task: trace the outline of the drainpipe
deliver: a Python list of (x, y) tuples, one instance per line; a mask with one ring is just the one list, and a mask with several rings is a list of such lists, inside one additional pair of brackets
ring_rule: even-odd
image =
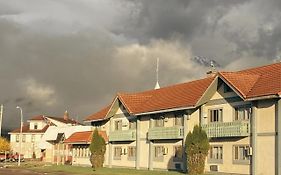
[[(113, 159), (112, 155), (113, 157), (112, 152), (112, 141), (111, 143), (109, 139), (108, 146), (108, 151), (109, 149), (108, 154), (108, 164), (109, 168), (112, 168), (112, 157)], [(110, 118), (109, 125), (110, 125), (109, 128), (109, 133), (113, 132), (112, 131), (112, 118)]]
[(251, 129), (252, 134), (251, 139), (252, 148), (253, 152), (252, 152), (251, 169), (251, 174), (253, 175), (257, 174), (257, 152), (257, 124), (258, 120), (257, 101), (255, 101), (254, 103), (253, 101), (252, 112)]
[(138, 116), (136, 126), (136, 169), (140, 169), (140, 156), (141, 156), (140, 151), (141, 147), (140, 149), (140, 137), (141, 133), (139, 132), (141, 132), (140, 127), (140, 119)]
[(278, 99), (276, 106), (277, 104), (277, 123), (278, 121), (277, 128), (278, 126), (277, 131), (277, 154), (278, 152), (277, 157), (278, 155), (277, 160), (277, 174), (280, 175), (281, 175), (281, 99)]
[[(149, 162), (148, 166), (149, 170), (153, 170), (153, 144), (152, 140), (149, 140), (149, 160), (148, 164)], [(153, 120), (151, 117), (149, 123), (149, 128), (152, 128), (153, 126)]]
[(183, 155), (183, 171), (186, 172), (187, 170), (187, 156), (185, 152), (186, 148), (185, 146), (186, 138), (186, 137), (188, 133), (188, 120), (190, 119), (190, 115), (188, 111), (186, 115), (185, 113), (183, 116), (183, 134), (182, 147), (183, 151), (182, 149)]

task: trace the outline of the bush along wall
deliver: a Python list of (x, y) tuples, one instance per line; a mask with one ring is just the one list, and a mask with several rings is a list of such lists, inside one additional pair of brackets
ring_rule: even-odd
[(91, 152), (90, 160), (93, 168), (95, 171), (95, 169), (103, 166), (104, 160), (104, 156), (106, 149), (105, 141), (101, 135), (100, 136), (97, 129), (95, 129), (93, 134), (91, 143), (89, 148)]
[(206, 132), (199, 126), (195, 125), (192, 132), (189, 132), (186, 138), (186, 144), (185, 142), (187, 157), (187, 171), (189, 175), (199, 174), (203, 174), (204, 173), (205, 161), (208, 154), (209, 147), (210, 147)]

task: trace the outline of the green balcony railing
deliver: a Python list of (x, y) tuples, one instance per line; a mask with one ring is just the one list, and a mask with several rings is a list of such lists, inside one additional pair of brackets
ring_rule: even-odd
[(150, 128), (148, 132), (148, 139), (151, 140), (168, 139), (182, 139), (183, 137), (183, 127), (179, 126), (175, 126), (173, 127), (158, 127)]
[(232, 122), (223, 122), (204, 124), (202, 125), (202, 129), (206, 131), (208, 137), (210, 138), (229, 137), (238, 137), (249, 136), (250, 134), (250, 125), (249, 121), (236, 121)]
[(132, 141), (136, 140), (136, 130), (118, 130), (110, 132), (109, 133), (109, 141)]

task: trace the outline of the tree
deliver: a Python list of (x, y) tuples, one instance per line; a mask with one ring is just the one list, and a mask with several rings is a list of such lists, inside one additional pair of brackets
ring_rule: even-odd
[(186, 146), (187, 160), (188, 174), (200, 174), (204, 173), (204, 171), (205, 161), (208, 154), (209, 147), (210, 147), (206, 132), (199, 126), (197, 125), (195, 125), (193, 129), (193, 132), (189, 132), (186, 138), (186, 142), (185, 144)]
[(91, 143), (89, 148), (91, 152), (91, 156), (90, 159), (92, 166), (94, 170), (97, 168), (102, 167), (104, 162), (104, 155), (106, 150), (105, 141), (103, 137), (99, 134), (97, 129), (95, 129), (93, 134)]
[(0, 137), (0, 152), (10, 151), (10, 144), (8, 140), (2, 137)]

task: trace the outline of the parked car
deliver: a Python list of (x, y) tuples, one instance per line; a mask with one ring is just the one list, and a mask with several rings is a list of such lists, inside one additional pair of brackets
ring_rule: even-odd
[(0, 162), (6, 161), (4, 160), (7, 159), (7, 154), (5, 157), (5, 153), (0, 152)]
[[(18, 160), (19, 158), (19, 154), (17, 153), (15, 154), (9, 154), (9, 160), (13, 162), (19, 161)], [(20, 161), (23, 162), (24, 162), (24, 155), (22, 154), (20, 154)]]

